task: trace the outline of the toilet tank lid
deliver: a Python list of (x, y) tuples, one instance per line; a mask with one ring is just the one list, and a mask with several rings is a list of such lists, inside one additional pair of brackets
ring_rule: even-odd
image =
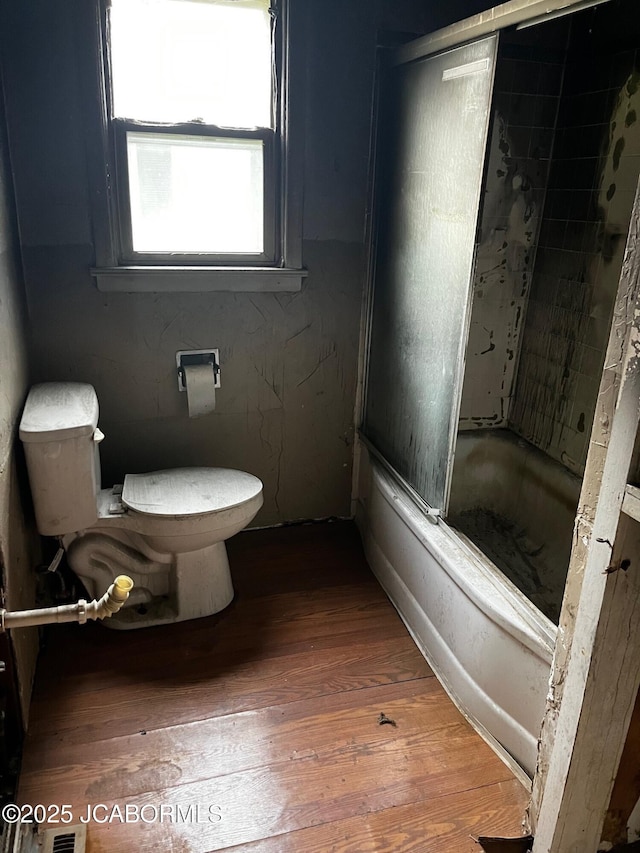
[(94, 388), (90, 384), (71, 382), (49, 382), (35, 385), (29, 391), (22, 416), (19, 429), (20, 439), (24, 442), (40, 442), (66, 440), (93, 433), (97, 426), (99, 410), (97, 396)]

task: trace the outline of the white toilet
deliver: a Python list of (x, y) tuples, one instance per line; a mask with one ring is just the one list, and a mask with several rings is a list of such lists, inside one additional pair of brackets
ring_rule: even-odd
[(125, 476), (124, 485), (106, 489), (100, 487), (99, 443), (104, 437), (97, 427), (99, 407), (95, 389), (86, 383), (58, 382), (35, 385), (29, 392), (20, 424), (20, 437), (24, 445), (37, 525), (40, 534), (60, 537), (70, 565), (93, 597), (98, 598), (118, 574), (125, 573), (136, 582), (126, 606), (105, 624), (115, 628), (127, 629), (175, 622), (213, 614), (227, 606), (234, 596), (224, 541), (246, 527), (263, 504), (262, 481), (249, 473), (223, 468), (192, 467)]

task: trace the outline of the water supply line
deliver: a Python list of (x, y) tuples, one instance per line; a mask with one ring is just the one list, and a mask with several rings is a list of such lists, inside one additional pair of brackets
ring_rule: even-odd
[(86, 623), (89, 618), (94, 620), (107, 618), (118, 612), (127, 600), (134, 583), (132, 579), (125, 575), (119, 575), (109, 587), (106, 593), (100, 599), (89, 602), (81, 598), (77, 603), (53, 607), (11, 612), (0, 609), (0, 630), (4, 631), (8, 629), (58, 623), (73, 622)]

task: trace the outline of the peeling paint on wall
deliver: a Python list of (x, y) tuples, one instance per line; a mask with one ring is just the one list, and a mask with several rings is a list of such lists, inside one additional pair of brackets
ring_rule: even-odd
[(585, 80), (584, 55), (589, 56), (591, 33), (578, 31), (571, 51), (563, 89), (555, 148), (527, 319), (515, 400), (511, 410), (511, 427), (578, 475), (583, 473), (625, 243), (640, 165), (640, 129), (636, 117), (640, 107), (639, 78), (632, 51), (593, 59), (589, 77)]

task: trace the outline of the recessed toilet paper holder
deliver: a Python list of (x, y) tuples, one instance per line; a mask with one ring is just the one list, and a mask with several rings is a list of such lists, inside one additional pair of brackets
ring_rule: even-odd
[(176, 363), (178, 371), (178, 387), (180, 391), (186, 391), (184, 368), (191, 365), (211, 364), (214, 376), (214, 388), (221, 388), (220, 375), (219, 348), (214, 349), (208, 349), (176, 352)]

